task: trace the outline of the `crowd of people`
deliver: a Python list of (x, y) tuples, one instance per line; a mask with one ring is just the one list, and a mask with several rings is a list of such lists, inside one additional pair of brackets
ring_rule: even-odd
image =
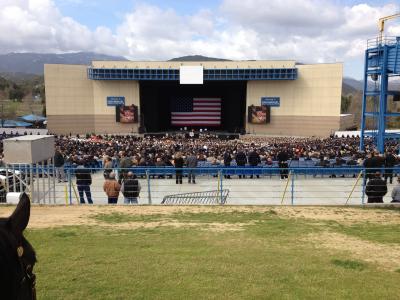
[[(396, 141), (388, 141), (385, 153), (381, 154), (376, 151), (371, 140), (367, 140), (364, 151), (359, 151), (359, 138), (355, 137), (304, 138), (284, 137), (265, 137), (245, 136), (239, 139), (227, 140), (219, 138), (211, 134), (204, 134), (196, 138), (179, 135), (158, 137), (118, 136), (120, 135), (75, 137), (59, 136), (56, 143), (60, 153), (66, 154), (66, 159), (69, 163), (77, 165), (86, 165), (100, 161), (105, 171), (106, 186), (105, 190), (112, 204), (113, 196), (122, 185), (124, 180), (128, 177), (125, 171), (135, 167), (176, 167), (176, 184), (183, 184), (183, 174), (181, 168), (188, 167), (188, 183), (196, 184), (195, 169), (202, 162), (206, 162), (210, 165), (227, 167), (232, 166), (242, 167), (249, 166), (271, 165), (276, 161), (281, 171), (281, 179), (287, 178), (289, 162), (299, 160), (315, 162), (315, 166), (325, 167), (334, 166), (363, 166), (370, 170), (365, 177), (370, 180), (367, 189), (367, 195), (372, 195), (369, 202), (381, 202), (380, 196), (374, 198), (378, 193), (387, 192), (387, 180), (391, 184), (393, 180), (393, 167), (399, 163), (397, 155), (399, 149)], [(376, 179), (381, 176), (375, 173), (380, 168), (384, 168), (384, 181), (385, 188), (380, 188), (381, 182)], [(121, 174), (117, 180), (112, 168), (120, 168)], [(245, 178), (244, 174), (238, 174), (239, 178)], [(224, 176), (230, 179), (230, 174)]]
[[(373, 145), (373, 140), (367, 139), (365, 143), (365, 151), (359, 151), (359, 137), (339, 137), (319, 138), (244, 136), (239, 139), (222, 139), (213, 134), (205, 133), (197, 137), (181, 134), (160, 136), (156, 137), (152, 136), (143, 137), (132, 135), (116, 135), (56, 136), (56, 150), (55, 165), (59, 182), (65, 180), (64, 166), (68, 164), (78, 168), (77, 180), (82, 168), (96, 166), (103, 169), (106, 182), (104, 189), (113, 203), (113, 190), (123, 189), (123, 180), (131, 177), (135, 180), (135, 174), (130, 174), (129, 169), (136, 167), (176, 167), (176, 184), (182, 184), (183, 176), (181, 168), (186, 167), (190, 169), (195, 168), (202, 163), (209, 165), (226, 167), (233, 166), (241, 167), (250, 166), (254, 167), (278, 165), (281, 170), (281, 179), (287, 178), (288, 174), (286, 169), (291, 161), (312, 161), (315, 166), (325, 167), (334, 166), (363, 166), (374, 171), (367, 173), (367, 178), (371, 180), (375, 178), (375, 169), (385, 168), (384, 178), (386, 182), (393, 183), (393, 173), (392, 168), (400, 162), (397, 156), (399, 150), (397, 141), (387, 141), (386, 152), (381, 154), (377, 152)], [(196, 184), (195, 172), (188, 171), (188, 183)], [(78, 188), (80, 196), (88, 192), (88, 188), (78, 183)], [(121, 169), (118, 179), (113, 170), (117, 168)], [(127, 197), (126, 201), (135, 202), (134, 196)], [(238, 174), (239, 178), (245, 178), (244, 174)], [(89, 203), (92, 197), (87, 195)], [(230, 179), (230, 174), (224, 176)]]
[[(332, 137), (323, 139), (315, 138), (269, 137), (244, 137), (232, 140), (223, 140), (211, 135), (202, 135), (198, 138), (185, 138), (179, 135), (159, 137), (146, 137), (114, 135), (96, 136), (79, 137), (59, 136), (56, 140), (56, 145), (70, 163), (75, 163), (79, 160), (84, 159), (86, 163), (102, 160), (104, 165), (111, 161), (116, 162), (119, 167), (124, 167), (119, 164), (127, 157), (131, 162), (131, 166), (171, 166), (175, 156), (178, 152), (184, 159), (195, 152), (198, 161), (205, 161), (212, 164), (229, 165), (234, 161), (239, 166), (244, 164), (255, 165), (261, 163), (270, 164), (274, 161), (284, 160), (315, 159), (324, 162), (334, 159), (339, 163), (345, 158), (347, 163), (362, 165), (365, 159), (373, 153), (377, 153), (368, 139), (364, 151), (359, 151), (359, 139), (355, 137), (338, 138)], [(399, 149), (396, 142), (388, 141), (386, 153), (397, 154)], [(284, 151), (286, 157), (278, 157)]]

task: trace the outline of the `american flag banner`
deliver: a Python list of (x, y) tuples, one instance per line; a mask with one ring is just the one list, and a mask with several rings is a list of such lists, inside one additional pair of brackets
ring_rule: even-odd
[(176, 126), (221, 126), (221, 98), (195, 98), (188, 96), (182, 96), (171, 99), (171, 125)]

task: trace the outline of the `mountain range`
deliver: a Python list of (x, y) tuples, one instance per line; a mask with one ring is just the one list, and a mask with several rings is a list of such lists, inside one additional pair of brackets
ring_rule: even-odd
[(52, 54), (26, 53), (18, 53), (0, 54), (0, 72), (10, 74), (20, 75), (25, 74), (43, 75), (44, 69), (44, 64), (76, 64), (89, 65), (94, 60), (102, 60), (109, 61), (113, 60), (118, 61), (123, 61), (127, 59), (120, 56), (112, 56), (88, 52), (80, 52), (76, 53)]
[[(44, 69), (44, 64), (74, 64), (89, 65), (94, 60), (117, 61), (123, 61), (127, 60), (125, 57), (100, 54), (92, 52), (78, 52), (74, 53), (53, 54), (47, 53), (43, 54), (39, 53), (18, 53), (0, 54), (0, 70), (1, 76), (14, 81), (19, 81), (29, 79), (36, 75), (43, 75)], [(343, 77), (343, 94), (353, 94), (363, 89), (363, 81), (347, 77)], [(226, 59), (215, 58), (198, 55), (190, 55), (181, 57), (173, 58), (169, 61), (230, 61)], [(394, 85), (400, 86), (400, 81)]]

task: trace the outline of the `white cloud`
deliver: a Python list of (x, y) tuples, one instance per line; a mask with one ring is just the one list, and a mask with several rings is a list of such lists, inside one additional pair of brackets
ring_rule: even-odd
[[(0, 0), (0, 51), (4, 53), (11, 52), (61, 52), (84, 51), (101, 51), (109, 48), (116, 42), (110, 38), (111, 30), (100, 27), (93, 31), (68, 16), (63, 16), (55, 5), (53, 1), (49, 0), (36, 0), (14, 1)], [(102, 38), (105, 38), (103, 43)]]
[(337, 9), (329, 1), (311, 0), (304, 0), (300, 1), (296, 0), (269, 0), (268, 2), (263, 0), (251, 0), (247, 1), (239, 0), (224, 0), (220, 8), (225, 14), (229, 16), (232, 21), (241, 24), (245, 24), (263, 32), (286, 33), (290, 32), (291, 34), (296, 33), (310, 35), (315, 35), (319, 33), (324, 29), (342, 22), (344, 18), (341, 14), (337, 14)]
[[(271, 0), (267, 2), (260, 0), (243, 1), (239, 0), (225, 0), (221, 6), (221, 10), (228, 16), (231, 24), (241, 24), (245, 29), (252, 28), (258, 33), (257, 58), (292, 58), (308, 62), (325, 62), (342, 61), (349, 58), (360, 57), (364, 54), (367, 39), (377, 35), (377, 20), (381, 17), (397, 11), (399, 6), (392, 4), (375, 7), (365, 4), (360, 4), (352, 6), (340, 6), (333, 1), (311, 0), (298, 1), (294, 0)], [(388, 32), (393, 31), (393, 26), (388, 26)]]
[(391, 36), (400, 36), (400, 25), (390, 26), (387, 31), (388, 35)]
[[(177, 56), (195, 54), (235, 59), (294, 59), (305, 62), (329, 62), (362, 59), (367, 39), (377, 35), (377, 19), (382, 16), (391, 14), (399, 10), (399, 5), (391, 4), (376, 6), (361, 4), (344, 6), (333, 0), (223, 0), (217, 11), (201, 10), (191, 15), (182, 15), (171, 9), (162, 9), (156, 6), (141, 4), (123, 16), (121, 22), (113, 32), (110, 28), (101, 26), (92, 30), (68, 16), (63, 15), (52, 0), (0, 0), (0, 53), (25, 51), (52, 52), (91, 51), (115, 55), (123, 55), (132, 59), (167, 59)], [(400, 35), (400, 25), (392, 20), (387, 26), (386, 32), (390, 35)], [(79, 4), (81, 0), (67, 0)]]

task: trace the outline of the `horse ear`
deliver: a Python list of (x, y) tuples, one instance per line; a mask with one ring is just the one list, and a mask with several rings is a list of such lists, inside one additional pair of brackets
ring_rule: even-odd
[(12, 214), (9, 219), (9, 223), (13, 232), (20, 234), (24, 231), (28, 224), (30, 216), (30, 201), (29, 197), (26, 193), (22, 193), (20, 197), (20, 200), (16, 208)]

